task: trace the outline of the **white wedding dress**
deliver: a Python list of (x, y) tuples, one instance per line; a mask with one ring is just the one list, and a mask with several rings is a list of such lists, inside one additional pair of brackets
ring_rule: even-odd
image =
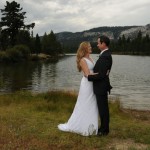
[[(84, 136), (88, 136), (93, 134), (97, 134), (98, 128), (98, 110), (97, 105), (96, 98), (93, 92), (93, 82), (89, 82), (87, 78), (83, 76), (81, 82), (78, 96), (77, 101), (74, 108), (73, 112), (67, 123), (58, 125), (58, 129), (62, 131), (71, 132), (83, 135)], [(86, 61), (90, 71), (93, 72), (93, 68), (94, 66), (93, 62), (92, 62), (86, 58), (84, 58)]]

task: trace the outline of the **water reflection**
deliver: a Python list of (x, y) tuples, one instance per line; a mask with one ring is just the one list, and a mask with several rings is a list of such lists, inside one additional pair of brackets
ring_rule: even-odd
[(27, 86), (32, 83), (31, 78), (32, 78), (32, 74), (38, 64), (36, 63), (21, 63), (19, 64), (1, 64), (0, 67), (0, 79), (2, 84), (0, 84), (0, 91), (3, 92), (11, 92), (25, 88), (25, 89), (29, 87)]
[(41, 92), (46, 91), (49, 89), (47, 88), (53, 86), (53, 84), (54, 84), (57, 77), (57, 70), (56, 72), (57, 67), (57, 63), (43, 63), (42, 65), (37, 67), (35, 71), (33, 72), (32, 79), (32, 83), (31, 87), (30, 87), (32, 91), (39, 91)]

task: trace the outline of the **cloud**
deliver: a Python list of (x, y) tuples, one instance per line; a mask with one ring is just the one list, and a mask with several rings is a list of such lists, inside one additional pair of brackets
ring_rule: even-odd
[[(16, 0), (21, 6), (26, 13), (26, 17), (25, 22), (26, 24), (30, 23), (35, 22), (34, 35), (38, 33), (39, 35), (43, 35), (45, 32), (48, 33), (53, 29), (54, 33), (66, 31), (77, 32), (90, 29), (95, 27), (106, 26), (115, 26), (138, 25), (144, 25), (148, 24), (150, 19), (149, 15), (149, 11), (150, 1), (148, 0), (136, 0), (136, 2), (132, 0), (105, 0)], [(0, 9), (3, 9), (6, 4), (6, 0), (1, 0), (0, 5)], [(12, 0), (7, 0), (10, 2)], [(1, 18), (1, 13), (0, 16)]]

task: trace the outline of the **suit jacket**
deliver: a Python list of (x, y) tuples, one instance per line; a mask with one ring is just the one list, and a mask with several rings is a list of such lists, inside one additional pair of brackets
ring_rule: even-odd
[(96, 73), (99, 73), (95, 75), (88, 75), (88, 79), (89, 81), (93, 81), (93, 89), (95, 94), (98, 94), (103, 95), (108, 93), (109, 91), (109, 94), (112, 87), (110, 84), (109, 75), (107, 75), (107, 71), (109, 70), (109, 71), (111, 70), (112, 62), (112, 58), (111, 54), (109, 50), (107, 50), (103, 52), (97, 61), (95, 65), (93, 70), (95, 74)]

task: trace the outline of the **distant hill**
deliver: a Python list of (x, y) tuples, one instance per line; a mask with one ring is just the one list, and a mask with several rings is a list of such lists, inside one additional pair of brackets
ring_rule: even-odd
[(93, 28), (85, 31), (79, 32), (74, 32), (76, 33), (70, 32), (62, 32), (55, 34), (57, 38), (64, 46), (65, 47), (72, 47), (77, 45), (83, 41), (85, 41), (96, 42), (98, 37), (101, 35), (106, 35), (112, 40), (116, 40), (124, 34), (126, 38), (129, 37), (132, 39), (136, 37), (139, 31), (143, 32), (142, 33), (142, 36), (145, 36), (147, 33), (150, 37), (150, 24), (145, 25), (147, 26), (120, 26), (106, 27), (108, 26)]
[(124, 27), (119, 26), (109, 27), (106, 26), (102, 27), (94, 28), (80, 32), (74, 32), (76, 33), (70, 32), (61, 32), (56, 34), (56, 38), (57, 37), (59, 41), (63, 42), (64, 41), (77, 40), (75, 39), (83, 41), (84, 40), (88, 40), (92, 42), (95, 42), (96, 41), (98, 36), (105, 34), (105, 35), (109, 36), (110, 39), (117, 39), (120, 35), (120, 33), (129, 29), (133, 28), (137, 28), (140, 26), (122, 26)]
[(134, 39), (136, 37), (137, 37), (138, 32), (141, 31), (142, 35), (142, 37), (146, 36), (147, 33), (150, 37), (150, 24), (148, 24), (145, 26), (135, 27), (122, 31), (119, 36), (120, 36), (124, 35), (126, 38), (131, 37), (129, 38)]

